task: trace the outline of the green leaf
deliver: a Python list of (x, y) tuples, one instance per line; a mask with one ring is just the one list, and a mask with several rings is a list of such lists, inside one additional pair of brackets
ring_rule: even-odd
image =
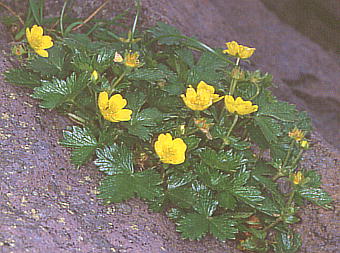
[(108, 204), (114, 202), (121, 202), (135, 196), (135, 194), (139, 197), (150, 201), (157, 197), (162, 196), (162, 188), (158, 185), (160, 185), (162, 181), (159, 174), (152, 170), (148, 170), (133, 174), (116, 174), (111, 176), (107, 176), (102, 182), (99, 188), (100, 192), (97, 198), (104, 199), (104, 202)]
[(254, 203), (246, 202), (250, 205), (261, 212), (273, 217), (279, 217), (281, 212), (279, 208), (275, 202), (268, 197), (267, 196), (264, 200), (264, 201), (258, 203)]
[(153, 38), (157, 39), (158, 43), (162, 45), (176, 45), (180, 44), (181, 38), (171, 37), (166, 37), (169, 35), (180, 35), (180, 32), (174, 27), (169, 25), (162, 22), (157, 22), (157, 25), (154, 27), (148, 30), (152, 35)]
[(15, 68), (17, 69), (11, 69), (5, 72), (4, 75), (6, 79), (6, 81), (20, 86), (23, 86), (32, 88), (36, 86), (39, 86), (41, 82), (40, 80), (40, 76), (27, 70), (28, 69)]
[(232, 194), (235, 196), (248, 204), (252, 204), (263, 201), (266, 198), (262, 196), (261, 195), (261, 191), (252, 186), (240, 186), (242, 187), (237, 186), (236, 187), (232, 189)]
[(175, 52), (178, 57), (190, 67), (193, 67), (195, 62), (194, 61), (194, 57), (192, 51), (192, 50), (185, 48), (180, 48), (175, 51)]
[(187, 150), (189, 151), (193, 150), (197, 148), (201, 140), (201, 139), (195, 136), (187, 136), (189, 137), (184, 137), (183, 140), (186, 144), (187, 146)]
[(177, 187), (179, 188), (168, 189), (170, 190), (166, 191), (166, 195), (167, 197), (172, 203), (181, 208), (187, 209), (191, 209), (194, 204), (195, 204), (196, 198), (195, 199), (194, 193), (191, 188), (183, 187)]
[(230, 192), (226, 191), (222, 191), (224, 192), (220, 192), (217, 196), (217, 200), (219, 203), (219, 204), (221, 207), (233, 210), (235, 209), (237, 202), (237, 201)]
[(88, 76), (84, 73), (77, 77), (75, 73), (72, 73), (71, 76), (66, 79), (66, 81), (54, 78), (52, 81), (43, 81), (43, 86), (34, 88), (34, 93), (32, 97), (43, 100), (41, 103), (41, 107), (45, 108), (52, 109), (59, 106), (63, 103), (72, 101), (80, 92), (86, 85), (87, 79), (88, 81)]
[(212, 168), (218, 169), (224, 171), (235, 171), (237, 170), (247, 163), (247, 159), (245, 159), (241, 153), (234, 153), (230, 150), (226, 152), (222, 151), (218, 153), (214, 150), (209, 148), (205, 148), (201, 150), (199, 154), (203, 162)]
[(238, 229), (234, 227), (236, 223), (231, 220), (229, 220), (224, 216), (216, 216), (209, 220), (209, 230), (212, 235), (216, 238), (220, 240), (224, 241), (227, 239), (234, 239), (236, 238), (235, 234), (238, 233)]
[(128, 101), (127, 106), (127, 108), (132, 110), (134, 114), (135, 113), (138, 113), (145, 102), (146, 100), (146, 96), (143, 92), (137, 91), (133, 92), (131, 92), (125, 95), (126, 100)]
[(212, 216), (217, 207), (218, 203), (217, 201), (213, 199), (213, 195), (211, 191), (201, 188), (203, 189), (196, 190), (197, 193), (196, 194), (197, 200), (195, 204), (193, 206), (194, 210), (201, 214), (206, 216), (207, 217)]
[(187, 83), (190, 84), (197, 84), (201, 81), (204, 81), (210, 85), (217, 83), (221, 80), (225, 78), (225, 74), (221, 71), (226, 68), (227, 64), (224, 60), (209, 52), (204, 52), (196, 65), (193, 67), (189, 73)]
[(73, 148), (71, 155), (71, 160), (73, 164), (77, 165), (81, 165), (88, 161), (92, 156), (94, 152), (98, 145), (97, 141), (95, 137), (88, 128), (81, 128), (77, 126), (73, 126), (71, 130), (67, 130), (63, 131), (63, 140), (61, 140), (60, 144), (66, 147)]
[(103, 199), (105, 204), (116, 203), (121, 202), (133, 197), (134, 195), (134, 190), (135, 190), (132, 183), (133, 176), (131, 175), (121, 174), (123, 175), (114, 175), (105, 177), (105, 178), (101, 183), (99, 189), (100, 193), (96, 196), (100, 199)]
[(139, 173), (134, 173), (134, 181), (129, 184), (133, 184), (133, 186), (134, 190), (138, 197), (148, 200), (152, 200), (157, 197), (160, 197), (163, 193), (162, 189), (159, 185), (163, 182), (160, 176), (156, 171), (149, 169), (146, 170)]
[(193, 179), (195, 179), (195, 175), (191, 172), (188, 172), (184, 173), (179, 173), (173, 174), (169, 176), (167, 181), (168, 189), (174, 189), (185, 185), (191, 182), (192, 182)]
[(200, 214), (194, 213), (188, 213), (190, 214), (186, 214), (178, 221), (177, 225), (176, 230), (177, 231), (183, 234), (181, 234), (184, 239), (197, 240), (201, 239), (209, 230), (209, 222), (206, 218), (206, 216)]
[(96, 152), (98, 158), (93, 162), (99, 167), (99, 170), (104, 172), (109, 175), (120, 174), (132, 174), (134, 171), (132, 152), (124, 146), (119, 146), (115, 144), (108, 147), (107, 146), (102, 149), (97, 149)]
[(291, 232), (289, 233), (284, 233), (278, 232), (276, 236), (277, 243), (275, 243), (273, 244), (274, 250), (276, 253), (293, 253), (298, 252), (301, 246), (301, 237), (299, 234)]
[(249, 171), (241, 170), (243, 171), (239, 171), (235, 177), (232, 182), (234, 188), (244, 186), (246, 184), (250, 177), (250, 171)]
[(150, 69), (143, 68), (139, 68), (141, 69), (137, 69), (126, 77), (130, 78), (129, 79), (133, 80), (153, 82), (165, 80), (167, 79), (167, 75), (161, 70), (156, 68), (148, 68)]
[(255, 123), (261, 130), (264, 136), (269, 143), (273, 142), (277, 142), (278, 138), (276, 137), (280, 136), (281, 132), (281, 129), (279, 124), (273, 119), (268, 117), (260, 116), (256, 116), (255, 118), (254, 116), (255, 122)]
[(286, 102), (276, 101), (273, 103), (266, 104), (263, 106), (259, 105), (259, 110), (256, 114), (260, 116), (265, 116), (280, 120), (282, 121), (293, 122), (297, 120), (296, 115), (296, 109), (295, 105), (292, 105)]
[(209, 167), (203, 164), (199, 164), (195, 169), (198, 175), (200, 180), (206, 185), (215, 190), (219, 190), (228, 188), (228, 186), (232, 187), (231, 186), (228, 182), (228, 177), (218, 170)]
[[(32, 69), (34, 71), (39, 73), (43, 76), (53, 76), (64, 77), (65, 54), (65, 52), (62, 47), (58, 46), (55, 46), (48, 50), (49, 54), (49, 57), (38, 57), (33, 60), (29, 63), (28, 68)], [(66, 72), (66, 67), (65, 70)]]
[(142, 140), (144, 141), (148, 141), (153, 134), (154, 127), (156, 127), (158, 123), (162, 122), (163, 114), (156, 108), (147, 108), (139, 112), (133, 114), (130, 122), (125, 125), (128, 129), (129, 134), (134, 135), (138, 137)]
[(310, 201), (315, 204), (325, 208), (331, 208), (331, 206), (329, 204), (333, 201), (329, 194), (322, 189), (318, 188), (304, 188), (298, 190), (298, 194), (302, 197)]

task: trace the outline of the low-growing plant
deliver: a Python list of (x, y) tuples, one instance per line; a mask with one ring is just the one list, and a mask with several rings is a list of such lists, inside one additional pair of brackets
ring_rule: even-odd
[[(25, 25), (26, 39), (12, 51), (19, 57), (21, 66), (5, 73), (8, 82), (34, 89), (32, 97), (38, 99), (42, 108), (53, 109), (70, 118), (76, 124), (64, 131), (61, 144), (72, 149), (71, 160), (74, 165), (81, 166), (92, 160), (104, 176), (100, 184), (98, 197), (107, 205), (137, 197), (146, 201), (151, 209), (158, 212), (164, 211), (168, 217), (174, 221), (183, 238), (195, 240), (210, 234), (220, 240), (237, 239), (239, 249), (261, 252), (297, 252), (301, 244), (300, 235), (294, 232), (290, 225), (299, 222), (298, 211), (309, 201), (324, 208), (329, 208), (332, 200), (326, 192), (320, 188), (320, 177), (316, 172), (302, 169), (299, 165), (303, 151), (310, 147), (306, 137), (311, 130), (310, 120), (306, 113), (297, 111), (295, 106), (278, 100), (271, 94), (272, 79), (269, 74), (245, 70), (255, 49), (240, 45), (235, 41), (226, 43), (226, 49), (213, 49), (195, 39), (182, 35), (176, 28), (160, 22), (156, 26), (140, 32), (135, 28), (139, 17), (140, 4), (136, 2), (137, 10), (132, 29), (123, 34), (115, 31), (118, 21), (93, 20), (85, 23), (65, 16), (67, 0), (56, 24), (42, 16), (42, 1), (30, 1), (29, 13)], [(74, 32), (76, 26), (82, 26), (82, 33)]]

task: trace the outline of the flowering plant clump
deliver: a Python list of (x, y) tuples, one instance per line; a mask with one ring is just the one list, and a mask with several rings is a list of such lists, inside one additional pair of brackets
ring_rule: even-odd
[[(27, 48), (31, 48), (38, 54), (31, 54), (26, 50), (13, 50), (23, 63), (20, 68), (12, 69), (5, 74), (9, 82), (32, 88), (34, 98), (39, 99), (43, 108), (56, 109), (72, 120), (75, 124), (64, 131), (61, 144), (72, 149), (71, 160), (74, 165), (81, 166), (93, 160), (95, 164), (103, 174), (98, 197), (107, 205), (138, 197), (146, 201), (153, 211), (165, 212), (170, 219), (174, 220), (183, 238), (196, 240), (210, 234), (220, 240), (236, 240), (240, 249), (257, 252), (297, 252), (301, 244), (300, 235), (292, 231), (291, 225), (300, 221), (298, 210), (308, 201), (324, 208), (330, 208), (331, 198), (320, 186), (320, 176), (313, 171), (301, 169), (300, 161), (304, 150), (309, 148), (308, 136), (311, 129), (310, 118), (303, 112), (299, 112), (293, 105), (277, 100), (268, 89), (272, 84), (271, 76), (257, 71), (247, 71), (240, 66), (240, 61), (251, 57), (256, 49), (242, 46), (235, 41), (227, 43), (228, 50), (213, 49), (195, 39), (181, 35), (177, 29), (164, 23), (159, 23), (145, 31), (136, 30), (140, 7), (137, 0), (137, 12), (132, 28), (124, 34), (115, 31), (111, 21), (89, 21), (85, 26), (82, 22), (82, 33), (72, 32), (79, 21), (66, 24), (62, 15), (58, 21), (60, 25), (51, 29), (46, 25), (42, 28), (32, 23), (48, 24), (41, 15), (27, 17)], [(281, 192), (281, 182), (290, 184), (288, 192)], [(55, 39), (53, 44), (50, 35)]]

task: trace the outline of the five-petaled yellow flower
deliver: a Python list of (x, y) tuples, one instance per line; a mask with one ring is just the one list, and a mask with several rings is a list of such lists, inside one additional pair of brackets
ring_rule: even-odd
[(231, 113), (236, 113), (239, 115), (244, 115), (252, 113), (257, 111), (258, 110), (258, 106), (256, 105), (252, 105), (252, 102), (250, 101), (244, 101), (241, 97), (237, 97), (236, 100), (232, 97), (234, 96), (227, 95), (226, 97), (225, 95), (225, 105), (227, 110)]
[(129, 52), (125, 54), (124, 64), (128, 67), (135, 68), (136, 68), (140, 66), (141, 66), (139, 59), (139, 53), (137, 52), (131, 53), (133, 52)]
[(26, 28), (26, 37), (29, 44), (35, 52), (39, 55), (43, 57), (48, 57), (48, 51), (44, 49), (52, 48), (53, 44), (52, 39), (50, 36), (43, 36), (43, 28), (39, 26), (35, 25), (31, 28), (32, 29)]
[(186, 106), (193, 110), (198, 111), (202, 111), (206, 109), (214, 103), (222, 99), (218, 94), (214, 94), (215, 90), (214, 87), (207, 84), (203, 81), (202, 81), (198, 84), (197, 89), (197, 93), (195, 90), (191, 85), (187, 88), (185, 96), (183, 93), (181, 96)]
[(290, 131), (288, 135), (290, 135), (288, 136), (294, 139), (298, 142), (303, 140), (304, 136), (304, 133), (300, 130), (296, 128), (294, 128), (291, 132)]
[(255, 48), (251, 48), (241, 45), (240, 45), (235, 41), (230, 42), (226, 43), (227, 49), (223, 51), (223, 53), (227, 53), (232, 56), (239, 57), (237, 58), (245, 59), (251, 57), (256, 49)]
[(304, 177), (302, 173), (300, 172), (302, 171), (298, 171), (298, 172), (293, 174), (293, 182), (295, 185), (300, 184)]
[(119, 94), (117, 94), (113, 95), (109, 100), (108, 93), (104, 91), (105, 92), (100, 92), (98, 99), (98, 106), (100, 110), (101, 113), (105, 119), (112, 122), (129, 121), (131, 118), (132, 111), (128, 109), (123, 108), (127, 105), (127, 101)]
[(156, 153), (160, 158), (160, 159), (163, 163), (172, 164), (180, 164), (184, 162), (185, 160), (185, 154), (187, 147), (187, 146), (184, 141), (180, 138), (172, 139), (172, 137), (170, 133), (165, 133), (167, 134), (161, 134), (158, 136), (158, 140), (155, 142), (154, 146)]

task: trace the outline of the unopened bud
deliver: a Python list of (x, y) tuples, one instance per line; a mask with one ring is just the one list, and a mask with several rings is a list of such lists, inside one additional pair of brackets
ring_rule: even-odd
[(239, 80), (243, 80), (245, 77), (244, 71), (243, 71), (239, 68), (234, 68), (231, 72), (231, 77), (234, 79)]
[(98, 80), (99, 76), (98, 72), (95, 70), (94, 70), (91, 75), (91, 81), (95, 82), (96, 81)]
[(295, 185), (300, 184), (303, 179), (304, 178), (302, 173), (300, 172), (302, 171), (298, 171), (298, 172), (293, 174), (293, 182)]
[(301, 140), (300, 146), (304, 149), (306, 150), (309, 149), (309, 142), (305, 140), (303, 140), (302, 142)]

